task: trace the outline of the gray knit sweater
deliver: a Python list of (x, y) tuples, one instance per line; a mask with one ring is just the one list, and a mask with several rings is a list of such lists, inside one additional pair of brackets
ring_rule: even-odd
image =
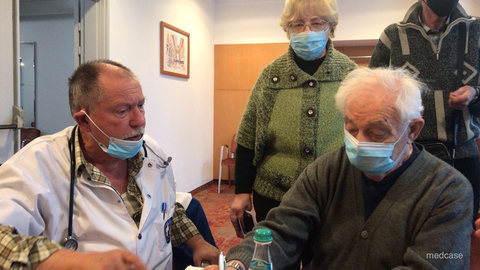
[[(397, 180), (369, 218), (365, 222), (364, 205), (364, 198), (362, 194), (362, 173), (350, 164), (343, 147), (321, 157), (306, 168), (294, 185), (285, 195), (279, 207), (272, 209), (269, 213), (266, 220), (258, 223), (257, 227), (269, 227), (273, 232), (272, 257), (274, 269), (281, 269), (295, 261), (309, 240), (315, 254), (309, 269), (450, 269), (468, 269), (470, 256), (470, 236), (472, 232), (471, 217), (473, 195), (470, 185), (464, 176), (450, 166), (423, 150), (413, 162)], [(228, 260), (238, 259), (248, 266), (253, 252), (253, 232), (249, 232), (243, 242), (231, 248), (227, 256)], [(438, 259), (447, 256), (452, 259)]]
[[(463, 77), (463, 85), (480, 86), (480, 20), (476, 17), (468, 16), (460, 4), (451, 15), (449, 23), (445, 31), (440, 37), (439, 46), (435, 47), (431, 36), (427, 35), (419, 19), (422, 8), (421, 2), (416, 2), (408, 11), (403, 21), (388, 26), (382, 34), (371, 58), (370, 67), (388, 66), (405, 68), (411, 71), (430, 87), (430, 91), (425, 92), (422, 97), (425, 109), (424, 115), (425, 125), (417, 140), (436, 140), (453, 142), (453, 129), (452, 110), (448, 105), (449, 93), (456, 90), (457, 70), (457, 54), (459, 30), (459, 23), (467, 23), (467, 45)], [(478, 155), (478, 150), (475, 141), (480, 136), (480, 124), (478, 120), (480, 116), (480, 102), (464, 110), (462, 123), (459, 128), (459, 145), (456, 149), (456, 158), (474, 157)]]

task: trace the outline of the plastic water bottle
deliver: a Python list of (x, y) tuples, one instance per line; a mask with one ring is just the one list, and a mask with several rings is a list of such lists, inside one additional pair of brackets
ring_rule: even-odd
[(270, 229), (264, 228), (260, 228), (255, 230), (254, 240), (255, 242), (255, 248), (253, 256), (248, 270), (273, 270), (270, 251), (270, 245), (272, 242), (272, 235)]

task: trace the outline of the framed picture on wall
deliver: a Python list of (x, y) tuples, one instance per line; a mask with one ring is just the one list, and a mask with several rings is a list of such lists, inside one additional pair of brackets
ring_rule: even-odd
[(160, 34), (161, 38), (160, 59), (160, 73), (185, 78), (189, 78), (190, 62), (190, 34), (162, 21), (160, 22), (161, 27)]

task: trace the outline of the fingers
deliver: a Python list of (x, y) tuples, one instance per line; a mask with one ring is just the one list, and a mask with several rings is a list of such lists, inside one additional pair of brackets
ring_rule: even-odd
[(475, 223), (476, 230), (480, 230), (480, 218), (476, 220)]
[(458, 96), (453, 93), (451, 93), (449, 97), (449, 99), (448, 103), (451, 108), (459, 110), (463, 110), (468, 104), (469, 100), (467, 95), (466, 99), (464, 95), (460, 95)]
[(230, 207), (230, 220), (234, 226), (234, 227), (238, 227), (237, 223), (237, 219), (243, 219), (243, 212), (245, 208), (245, 203), (243, 199), (243, 198), (238, 195), (236, 195), (235, 198)]
[(122, 259), (125, 264), (126, 270), (146, 270), (146, 267), (140, 259), (134, 254), (129, 252), (123, 251), (122, 255)]
[(449, 103), (449, 107), (453, 109), (462, 111), (462, 110), (466, 108), (467, 105), (454, 103), (450, 102)]
[(243, 238), (244, 236), (239, 224), (240, 221), (243, 227), (244, 226), (243, 221), (244, 216), (243, 214), (245, 210), (252, 210), (251, 194), (247, 193), (240, 193), (235, 196), (235, 198), (230, 207), (230, 220), (235, 230), (237, 237)]
[[(239, 211), (235, 211), (232, 207), (230, 214), (230, 220), (235, 230), (237, 237), (242, 238), (244, 237), (243, 233), (240, 227), (239, 222), (243, 222), (243, 211), (237, 212)], [(236, 216), (239, 215), (240, 215), (240, 217)], [(244, 226), (244, 224), (241, 225)]]
[(243, 221), (243, 209), (242, 211), (238, 211), (233, 209), (231, 209), (230, 216), (230, 220), (231, 222), (234, 227), (239, 229), (238, 220)]
[(239, 222), (244, 226), (243, 221), (243, 210), (241, 211), (234, 211), (232, 208), (230, 216), (230, 220), (233, 226), (238, 237), (243, 238), (243, 233), (240, 227)]
[(219, 270), (219, 266), (217, 265), (212, 265), (205, 267), (204, 270)]
[(203, 240), (202, 245), (198, 248), (194, 250), (193, 251), (193, 260), (195, 265), (197, 266), (201, 266), (202, 261), (209, 261), (211, 265), (212, 264), (218, 264), (218, 260), (220, 253), (220, 251), (215, 247), (207, 242)]
[(448, 102), (449, 105), (452, 109), (461, 110), (465, 109), (468, 105), (469, 101), (467, 100), (456, 98), (450, 98)]
[(469, 104), (475, 97), (476, 93), (476, 91), (473, 87), (469, 86), (464, 86), (449, 94), (449, 101), (448, 103), (450, 107), (454, 109), (461, 110), (465, 109)]
[(118, 249), (105, 252), (95, 253), (97, 252), (87, 253), (83, 253), (66, 250), (57, 251), (46, 260), (39, 265), (34, 269), (77, 269), (122, 270), (146, 270), (146, 267), (135, 254), (122, 250)]

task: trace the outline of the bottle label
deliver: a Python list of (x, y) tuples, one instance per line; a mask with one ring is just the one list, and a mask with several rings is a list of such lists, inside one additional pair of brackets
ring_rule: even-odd
[(249, 269), (250, 270), (273, 270), (272, 265), (272, 264), (262, 260), (254, 259), (251, 262)]

